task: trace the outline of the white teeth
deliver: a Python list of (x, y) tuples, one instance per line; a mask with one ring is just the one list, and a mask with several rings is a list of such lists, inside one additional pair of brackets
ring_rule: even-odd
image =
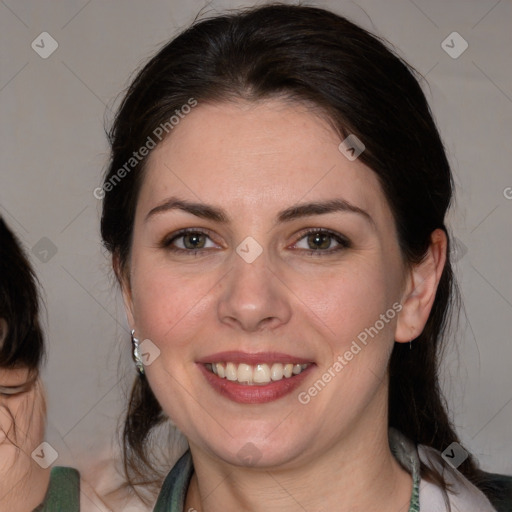
[(225, 375), (226, 373), (226, 378), (231, 381), (236, 381), (237, 379), (237, 369), (234, 363), (228, 363), (226, 364), (226, 368)]
[(246, 364), (239, 364), (237, 374), (237, 378), (238, 382), (243, 382), (252, 383), (253, 375), (252, 367)]
[(255, 368), (253, 372), (253, 379), (255, 383), (269, 383), (271, 380), (270, 369), (268, 365), (266, 364), (260, 364), (255, 367)]
[(219, 377), (224, 378), (225, 378), (226, 374), (225, 373), (225, 369), (223, 365), (219, 363), (212, 365), (215, 369), (216, 367), (216, 372), (214, 371)]
[(274, 381), (281, 380), (283, 377), (283, 365), (280, 363), (274, 363), (271, 368), (271, 379)]
[(309, 367), (309, 364), (287, 363), (289, 364), (274, 363), (270, 366), (265, 363), (250, 365), (244, 363), (236, 364), (231, 361), (226, 363), (212, 363), (207, 366), (214, 374), (221, 378), (225, 378), (228, 380), (250, 385), (259, 384), (267, 384), (273, 381), (277, 381), (297, 375)]

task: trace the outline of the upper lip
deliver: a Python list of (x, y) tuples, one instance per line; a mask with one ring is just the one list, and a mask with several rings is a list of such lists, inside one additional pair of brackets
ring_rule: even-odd
[(282, 364), (291, 363), (304, 364), (313, 362), (311, 361), (313, 360), (284, 353), (270, 352), (266, 352), (250, 353), (238, 351), (226, 351), (216, 353), (203, 357), (196, 362), (202, 364), (225, 362), (232, 362), (238, 364), (244, 363), (250, 365), (259, 364), (284, 363)]

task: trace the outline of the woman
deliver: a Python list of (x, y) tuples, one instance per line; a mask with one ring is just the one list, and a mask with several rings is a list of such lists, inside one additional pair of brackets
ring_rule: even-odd
[[(133, 486), (154, 480), (160, 486), (153, 462), (163, 450), (152, 443), (154, 431), (169, 418), (186, 438), (189, 448), (164, 479), (154, 511), (281, 510), (494, 511), (474, 458), (465, 452), (448, 418), (437, 379), (439, 353), (455, 287), (449, 257), (449, 238), (444, 219), (452, 197), (452, 178), (441, 141), (424, 96), (411, 70), (376, 38), (341, 17), (319, 8), (272, 5), (200, 21), (168, 44), (140, 71), (124, 97), (110, 135), (112, 158), (100, 194), (104, 197), (101, 231), (123, 293), (139, 375), (135, 383), (124, 430), (126, 471)], [(454, 471), (439, 455), (453, 443), (465, 457)]]
[(43, 443), (46, 414), (44, 390), (40, 380), (39, 371), (44, 355), (44, 338), (39, 319), (39, 295), (37, 278), (16, 237), (0, 216), (0, 510), (8, 510), (12, 512), (23, 512), (34, 509), (62, 480), (66, 484), (77, 481), (78, 472), (69, 468), (54, 468), (50, 470)]
[(144, 476), (144, 464), (152, 459), (145, 450), (151, 430), (168, 416), (186, 438), (190, 447), (167, 477), (154, 510), (414, 510), (433, 510), (433, 504), (474, 511), (495, 510), (477, 486), (485, 489), (471, 454), (453, 472), (439, 454), (458, 440), (442, 401), (437, 376), (437, 357), (454, 289), (445, 216), (452, 196), (452, 178), (443, 147), (422, 92), (411, 71), (377, 39), (339, 16), (317, 8), (275, 5), (199, 22), (162, 49), (135, 78), (120, 108), (111, 133), (112, 158), (104, 183), (102, 235), (123, 291), (140, 377), (135, 384), (125, 429), (127, 469), (132, 478)]

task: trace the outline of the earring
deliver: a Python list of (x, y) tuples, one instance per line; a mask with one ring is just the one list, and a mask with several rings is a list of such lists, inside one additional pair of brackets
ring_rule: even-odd
[(144, 375), (144, 368), (140, 352), (139, 344), (139, 340), (134, 336), (135, 330), (131, 331), (132, 344), (133, 348), (132, 357), (135, 363), (137, 369), (140, 375)]

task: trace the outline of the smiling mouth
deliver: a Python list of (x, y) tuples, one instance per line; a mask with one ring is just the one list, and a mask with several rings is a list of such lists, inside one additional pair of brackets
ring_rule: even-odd
[(231, 362), (221, 362), (217, 363), (206, 363), (205, 366), (208, 371), (214, 374), (219, 378), (245, 385), (254, 386), (261, 385), (265, 385), (270, 383), (292, 378), (301, 373), (309, 367), (312, 363), (299, 364), (301, 363), (280, 363), (266, 364), (266, 363), (251, 365), (243, 363), (238, 364)]

